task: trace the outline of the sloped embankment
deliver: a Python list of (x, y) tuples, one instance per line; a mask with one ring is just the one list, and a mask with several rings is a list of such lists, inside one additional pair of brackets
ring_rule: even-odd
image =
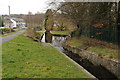
[[(120, 74), (118, 73), (120, 72), (119, 69), (120, 65), (119, 67), (120, 64), (119, 61), (118, 61), (111, 59), (106, 59), (98, 55), (93, 52), (90, 52), (86, 50), (81, 49), (77, 47), (73, 47), (69, 45), (64, 44), (63, 46), (65, 50), (69, 51), (75, 54), (80, 56), (82, 59), (82, 60), (86, 60), (91, 62), (93, 65), (103, 67), (109, 71), (110, 71), (110, 74), (111, 72), (114, 76), (115, 74), (114, 78), (115, 76), (119, 77)], [(99, 69), (97, 69), (98, 71), (99, 73)], [(104, 75), (107, 75), (104, 73), (103, 71)]]

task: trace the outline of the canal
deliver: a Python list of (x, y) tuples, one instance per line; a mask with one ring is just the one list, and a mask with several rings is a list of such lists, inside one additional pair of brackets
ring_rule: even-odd
[(88, 60), (87, 59), (83, 59), (78, 55), (66, 50), (62, 47), (62, 45), (66, 40), (66, 36), (62, 35), (53, 35), (48, 31), (49, 32), (45, 32), (41, 40), (41, 42), (48, 43), (50, 43), (59, 50), (61, 51), (73, 60), (84, 68), (93, 75), (100, 80), (118, 80), (118, 78), (113, 74), (109, 71), (103, 67), (99, 65), (99, 67), (97, 64), (97, 66), (93, 64)]

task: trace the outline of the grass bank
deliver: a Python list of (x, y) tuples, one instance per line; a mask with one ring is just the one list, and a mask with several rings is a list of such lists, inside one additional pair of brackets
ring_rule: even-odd
[(51, 31), (52, 34), (64, 35), (69, 35), (69, 31)]
[(73, 38), (67, 41), (66, 44), (74, 47), (78, 47), (82, 49), (87, 50), (91, 52), (93, 52), (97, 54), (99, 55), (97, 56), (103, 56), (101, 57), (113, 59), (120, 60), (120, 56), (118, 56), (118, 52), (117, 45), (114, 45), (114, 44), (101, 41), (98, 40), (85, 37), (82, 36), (81, 38)]
[(54, 48), (50, 46), (44, 46), (40, 43), (32, 41), (30, 38), (26, 37), (22, 34), (23, 35), (20, 35), (14, 39), (8, 42), (3, 44), (2, 51), (3, 51), (2, 56), (2, 77), (5, 78), (89, 78), (88, 76), (75, 65), (63, 55), (57, 50)]
[(36, 33), (40, 33), (38, 34), (43, 35), (45, 33), (41, 31), (36, 31)]

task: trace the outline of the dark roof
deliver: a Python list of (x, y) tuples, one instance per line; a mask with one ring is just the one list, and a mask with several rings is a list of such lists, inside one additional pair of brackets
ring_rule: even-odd
[(13, 18), (13, 20), (18, 22), (19, 21), (23, 22), (25, 20), (23, 19), (17, 18)]

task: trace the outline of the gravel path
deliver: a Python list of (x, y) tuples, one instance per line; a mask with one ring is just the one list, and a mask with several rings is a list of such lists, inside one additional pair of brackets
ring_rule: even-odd
[[(17, 32), (13, 34), (3, 37), (2, 38), (2, 44), (9, 41), (13, 39), (17, 36), (23, 33), (25, 30), (23, 30), (18, 32)], [(1, 43), (0, 42), (0, 44), (1, 44)]]

